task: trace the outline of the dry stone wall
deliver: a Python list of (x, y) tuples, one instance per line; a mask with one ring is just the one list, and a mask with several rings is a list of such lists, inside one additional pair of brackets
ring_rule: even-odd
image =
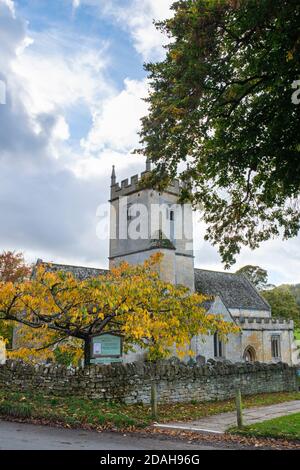
[(6, 365), (0, 365), (0, 387), (8, 387), (12, 389), (26, 391), (36, 391), (49, 395), (59, 396), (72, 395), (94, 399), (115, 400), (127, 403), (150, 403), (151, 384), (154, 380), (157, 384), (159, 401), (163, 403), (170, 403), (196, 401), (209, 401), (229, 399), (235, 396), (235, 388), (240, 387), (243, 395), (272, 392), (293, 391), (297, 390), (296, 368), (283, 363), (273, 364), (266, 364), (258, 363), (252, 364), (242, 363), (238, 364), (211, 362), (204, 365), (188, 365), (184, 363), (175, 361), (165, 361), (157, 363), (144, 363), (140, 362), (128, 364), (97, 365), (84, 368), (70, 369), (61, 366), (47, 365), (32, 366), (18, 361), (7, 361)]

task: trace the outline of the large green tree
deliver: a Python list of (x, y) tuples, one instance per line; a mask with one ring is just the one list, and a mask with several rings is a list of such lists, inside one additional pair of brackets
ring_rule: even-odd
[(141, 135), (142, 149), (156, 165), (151, 183), (162, 187), (178, 173), (178, 164), (189, 161), (190, 165), (181, 175), (187, 184), (182, 196), (203, 208), (203, 217), (208, 226), (206, 239), (218, 247), (226, 266), (232, 265), (243, 244), (254, 249), (263, 241), (275, 236), (292, 237), (298, 233), (300, 225), (299, 195), (300, 191), (300, 104), (292, 103), (293, 87), (300, 78), (300, 0), (180, 0), (173, 3), (174, 17), (157, 25), (169, 38), (164, 61), (146, 65), (151, 86), (149, 100), (149, 114), (143, 119)]
[(267, 287), (268, 279), (268, 272), (262, 268), (258, 266), (257, 266), (248, 265), (243, 267), (236, 272), (236, 274), (241, 274), (245, 275), (258, 290), (261, 290)]
[(273, 317), (290, 319), (294, 320), (296, 328), (300, 328), (300, 308), (290, 290), (289, 286), (284, 285), (273, 288), (275, 289), (261, 292), (272, 308), (272, 313)]
[(289, 288), (291, 292), (295, 298), (300, 310), (300, 284), (296, 284), (294, 285), (288, 285)]

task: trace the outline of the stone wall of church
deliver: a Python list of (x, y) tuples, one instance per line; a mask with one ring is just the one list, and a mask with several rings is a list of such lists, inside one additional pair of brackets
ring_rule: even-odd
[(253, 364), (209, 363), (205, 365), (188, 365), (177, 360), (155, 363), (144, 363), (101, 365), (75, 369), (69, 369), (59, 366), (41, 366), (26, 365), (21, 362), (8, 361), (5, 365), (0, 365), (0, 386), (21, 391), (37, 391), (58, 396), (63, 395), (86, 397), (92, 399), (115, 400), (127, 403), (143, 403), (148, 404), (150, 400), (151, 385), (154, 380), (157, 384), (159, 401), (163, 403), (174, 403), (178, 402), (224, 400), (234, 397), (236, 388), (240, 387), (243, 395), (272, 392), (295, 391), (297, 387), (296, 368), (281, 363), (277, 364), (265, 364), (257, 363)]
[(189, 288), (193, 293), (195, 290), (195, 286), (194, 263), (194, 258), (178, 254), (175, 255), (176, 269), (176, 284), (180, 284), (185, 286)]
[(274, 336), (279, 338), (280, 360), (291, 365), (293, 362), (292, 357), (292, 353), (294, 338), (294, 325), (293, 321), (283, 319), (251, 317), (241, 317), (237, 320), (242, 328), (242, 336), (241, 351), (243, 352), (249, 346), (255, 350), (255, 359), (260, 362), (276, 362), (272, 355), (271, 341)]
[(292, 364), (292, 349), (294, 338), (293, 331), (285, 330), (278, 330), (274, 329), (266, 330), (252, 330), (243, 330), (242, 341), (242, 346), (241, 348), (243, 352), (248, 346), (252, 346), (255, 350), (256, 354), (256, 360), (264, 362), (271, 362), (275, 360), (272, 358), (271, 339), (275, 335), (280, 337), (280, 352), (281, 360), (289, 364)]

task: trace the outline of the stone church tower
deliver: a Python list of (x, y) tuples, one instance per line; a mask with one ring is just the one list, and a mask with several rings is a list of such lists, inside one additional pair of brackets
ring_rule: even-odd
[(110, 267), (124, 261), (134, 264), (141, 264), (154, 253), (160, 252), (164, 255), (160, 269), (161, 278), (168, 282), (184, 285), (194, 291), (195, 287), (193, 244), (193, 215), (191, 205), (182, 205), (178, 203), (181, 190), (179, 180), (174, 180), (170, 186), (161, 192), (142, 186), (140, 179), (150, 174), (152, 164), (147, 160), (146, 171), (142, 173), (141, 178), (137, 175), (123, 181), (118, 185), (114, 167), (111, 178), (111, 196), (110, 201), (111, 207), (110, 224)]

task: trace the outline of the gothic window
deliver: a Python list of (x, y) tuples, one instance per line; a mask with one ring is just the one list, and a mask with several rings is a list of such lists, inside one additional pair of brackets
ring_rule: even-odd
[(255, 349), (251, 346), (249, 346), (245, 349), (243, 357), (246, 362), (255, 362), (256, 358), (256, 354)]
[(214, 357), (217, 358), (221, 358), (225, 357), (224, 347), (224, 343), (223, 342), (220, 338), (217, 332), (214, 335)]
[(275, 359), (280, 359), (281, 357), (280, 337), (279, 335), (275, 335), (271, 337), (271, 344), (272, 358)]

